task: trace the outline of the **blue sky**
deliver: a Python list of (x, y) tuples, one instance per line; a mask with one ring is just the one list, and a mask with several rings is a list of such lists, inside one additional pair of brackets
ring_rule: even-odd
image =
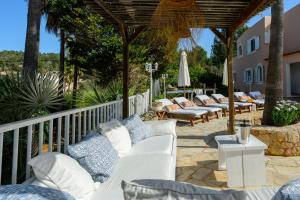
[[(23, 51), (25, 44), (26, 23), (27, 17), (27, 1), (23, 0), (6, 0), (1, 2), (0, 7), (0, 28), (1, 26), (0, 35), (1, 33), (0, 41), (0, 50), (12, 50)], [(45, 29), (45, 19), (43, 18), (41, 26), (40, 47), (40, 52), (59, 52), (59, 42), (55, 35), (47, 33)], [(205, 29), (202, 33), (199, 43), (208, 53), (210, 55), (211, 46), (214, 38), (214, 34), (209, 31)], [(263, 16), (270, 15), (270, 8), (261, 13), (261, 14), (250, 19), (247, 25), (251, 26), (261, 19)], [(285, 0), (285, 12), (291, 8), (300, 3), (300, 0)]]

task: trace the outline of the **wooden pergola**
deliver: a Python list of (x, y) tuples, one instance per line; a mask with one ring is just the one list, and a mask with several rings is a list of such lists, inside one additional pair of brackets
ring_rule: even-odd
[[(200, 27), (190, 27), (193, 28), (208, 28), (226, 45), (227, 51), (228, 83), (229, 109), (229, 121), (228, 132), (232, 134), (234, 131), (234, 101), (233, 68), (232, 70), (233, 52), (232, 48), (234, 32), (250, 18), (270, 5), (275, 0), (195, 0), (196, 5), (200, 11), (199, 16), (204, 20)], [(96, 12), (100, 14), (105, 20), (110, 22), (119, 26), (121, 31), (123, 43), (123, 117), (128, 117), (128, 85), (129, 81), (128, 76), (128, 45), (143, 31), (151, 24), (152, 18), (159, 3), (159, 0), (85, 0), (86, 4), (92, 8)], [(218, 31), (219, 28), (226, 29), (226, 34), (225, 35)], [(167, 21), (170, 16), (165, 15), (161, 17), (162, 21), (166, 20)], [(134, 29), (133, 33), (129, 34), (129, 28)]]

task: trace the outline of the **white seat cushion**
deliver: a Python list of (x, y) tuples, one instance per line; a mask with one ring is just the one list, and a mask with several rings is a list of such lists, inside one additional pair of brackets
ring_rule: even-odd
[(164, 136), (154, 136), (141, 141), (133, 146), (131, 150), (128, 154), (129, 156), (132, 155), (139, 155), (144, 154), (142, 155), (155, 154), (164, 154), (171, 155), (176, 151), (176, 147), (174, 147), (174, 141), (175, 143), (174, 136), (172, 135), (166, 135)]
[[(220, 103), (215, 103), (217, 104), (210, 104), (206, 106), (211, 107), (215, 107), (224, 109), (228, 110), (229, 108), (229, 104), (222, 103), (224, 104)], [(237, 105), (234, 105), (234, 107), (237, 107)]]
[(97, 200), (101, 199), (110, 200), (123, 200), (123, 194), (121, 186), (121, 181), (124, 180), (128, 182), (138, 179), (156, 179), (175, 180), (175, 162), (176, 158), (168, 155), (158, 154), (146, 155), (148, 156), (143, 155), (127, 156), (120, 159), (115, 169), (113, 174), (108, 181), (102, 184), (100, 188), (98, 188), (90, 200)]
[(247, 106), (252, 106), (253, 104), (252, 103), (244, 102), (234, 102), (235, 105), (244, 107)]
[(222, 111), (222, 109), (221, 108), (213, 107), (198, 106), (194, 106), (196, 107), (189, 107), (185, 109), (194, 110), (202, 110), (210, 112), (210, 113)]
[(203, 110), (193, 110), (183, 109), (179, 109), (177, 110), (171, 111), (168, 113), (177, 114), (190, 115), (196, 117), (200, 117), (202, 115), (207, 113), (207, 111)]
[(254, 100), (254, 103), (260, 105), (264, 105), (265, 104), (265, 100), (264, 99), (260, 99), (258, 100)]
[(164, 105), (163, 106), (173, 105), (173, 102), (168, 99), (159, 99), (158, 102), (160, 102)]

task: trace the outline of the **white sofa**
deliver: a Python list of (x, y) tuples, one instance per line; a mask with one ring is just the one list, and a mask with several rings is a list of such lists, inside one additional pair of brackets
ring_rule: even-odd
[[(151, 126), (154, 132), (154, 136), (146, 139), (134, 145), (128, 154), (124, 157), (120, 158), (116, 166), (112, 175), (109, 180), (102, 184), (100, 186), (94, 194), (91, 200), (97, 200), (101, 199), (108, 200), (123, 200), (123, 194), (121, 184), (121, 180), (130, 181), (137, 179), (156, 179), (175, 180), (176, 158), (176, 120), (169, 120), (165, 121), (161, 121), (145, 122)], [(168, 126), (168, 131), (163, 132), (164, 126)], [(173, 126), (171, 131), (169, 125)]]
[[(97, 184), (97, 190), (83, 200), (97, 200), (101, 199), (106, 200), (124, 200), (121, 185), (122, 180), (129, 181), (140, 179), (156, 179), (175, 180), (176, 158), (176, 120), (162, 120), (160, 121), (154, 121), (144, 122), (152, 128), (153, 132), (153, 136), (133, 145), (129, 152), (118, 160), (111, 177), (105, 182), (101, 184)], [(32, 184), (47, 187), (34, 177), (25, 182), (25, 184)]]

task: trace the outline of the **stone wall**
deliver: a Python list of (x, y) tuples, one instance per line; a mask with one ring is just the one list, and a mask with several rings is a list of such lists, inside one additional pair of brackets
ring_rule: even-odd
[(268, 150), (267, 148), (266, 153), (267, 155), (286, 156), (300, 156), (300, 123), (296, 124), (282, 127), (269, 126), (265, 126), (253, 127), (251, 131), (251, 133), (263, 142), (268, 146)]

